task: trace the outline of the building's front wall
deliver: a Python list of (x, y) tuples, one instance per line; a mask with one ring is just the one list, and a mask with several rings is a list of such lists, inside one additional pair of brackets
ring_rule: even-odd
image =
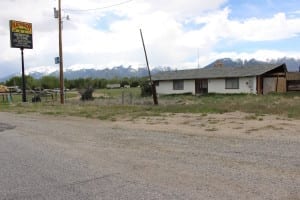
[[(225, 78), (215, 79), (208, 79), (208, 93), (251, 93), (256, 94), (256, 77), (242, 77), (244, 78), (239, 78), (239, 88), (237, 89), (226, 89), (225, 86), (226, 79)], [(190, 93), (195, 94), (195, 80), (184, 80), (184, 86), (183, 90), (174, 90), (173, 87), (173, 82), (172, 80), (170, 81), (159, 81), (159, 85), (156, 88), (158, 94), (177, 94)]]
[(225, 86), (226, 79), (225, 78), (215, 79), (209, 79), (208, 82), (208, 93), (251, 93), (256, 94), (256, 77), (241, 77), (243, 78), (239, 78), (239, 88), (237, 89), (226, 89)]
[(159, 85), (155, 87), (158, 94), (177, 94), (190, 93), (195, 94), (195, 80), (184, 80), (184, 85), (183, 90), (174, 90), (173, 87), (173, 82), (172, 80), (170, 81), (159, 81)]

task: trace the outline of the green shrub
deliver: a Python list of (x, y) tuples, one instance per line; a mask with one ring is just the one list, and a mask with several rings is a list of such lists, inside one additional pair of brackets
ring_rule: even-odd
[(91, 87), (86, 88), (88, 89), (84, 89), (80, 91), (81, 96), (81, 100), (84, 101), (88, 100), (92, 100), (94, 99), (93, 96), (94, 89)]
[(143, 81), (141, 84), (141, 96), (143, 97), (152, 96), (152, 90), (151, 85), (149, 81)]

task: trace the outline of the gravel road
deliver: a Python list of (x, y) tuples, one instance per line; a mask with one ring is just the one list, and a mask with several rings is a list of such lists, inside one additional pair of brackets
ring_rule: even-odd
[[(264, 199), (300, 200), (300, 122), (295, 120), (288, 120), (280, 121), (279, 128), (274, 125), (279, 122), (275, 119), (255, 120), (269, 128), (253, 129), (253, 121), (241, 119), (240, 126), (231, 127), (229, 117), (224, 114), (222, 123), (212, 122), (218, 129), (192, 125), (187, 122), (172, 124), (172, 119), (167, 123), (153, 125), (144, 121), (121, 121), (111, 122), (80, 118), (47, 116), (33, 114), (23, 115), (0, 112), (0, 200), (49, 199), (166, 199)], [(189, 121), (203, 121), (212, 119), (210, 115), (201, 119), (182, 117)]]

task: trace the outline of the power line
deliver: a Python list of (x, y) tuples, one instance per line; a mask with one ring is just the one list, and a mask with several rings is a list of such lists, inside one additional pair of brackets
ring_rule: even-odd
[(101, 10), (109, 8), (118, 6), (129, 3), (135, 0), (128, 0), (126, 1), (125, 1), (118, 3), (103, 7), (88, 9), (64, 9), (64, 11), (71, 12), (87, 12)]

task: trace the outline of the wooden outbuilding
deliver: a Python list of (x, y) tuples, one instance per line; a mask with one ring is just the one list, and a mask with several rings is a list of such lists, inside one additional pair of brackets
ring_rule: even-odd
[(286, 73), (287, 90), (290, 91), (300, 91), (300, 72), (290, 72)]

